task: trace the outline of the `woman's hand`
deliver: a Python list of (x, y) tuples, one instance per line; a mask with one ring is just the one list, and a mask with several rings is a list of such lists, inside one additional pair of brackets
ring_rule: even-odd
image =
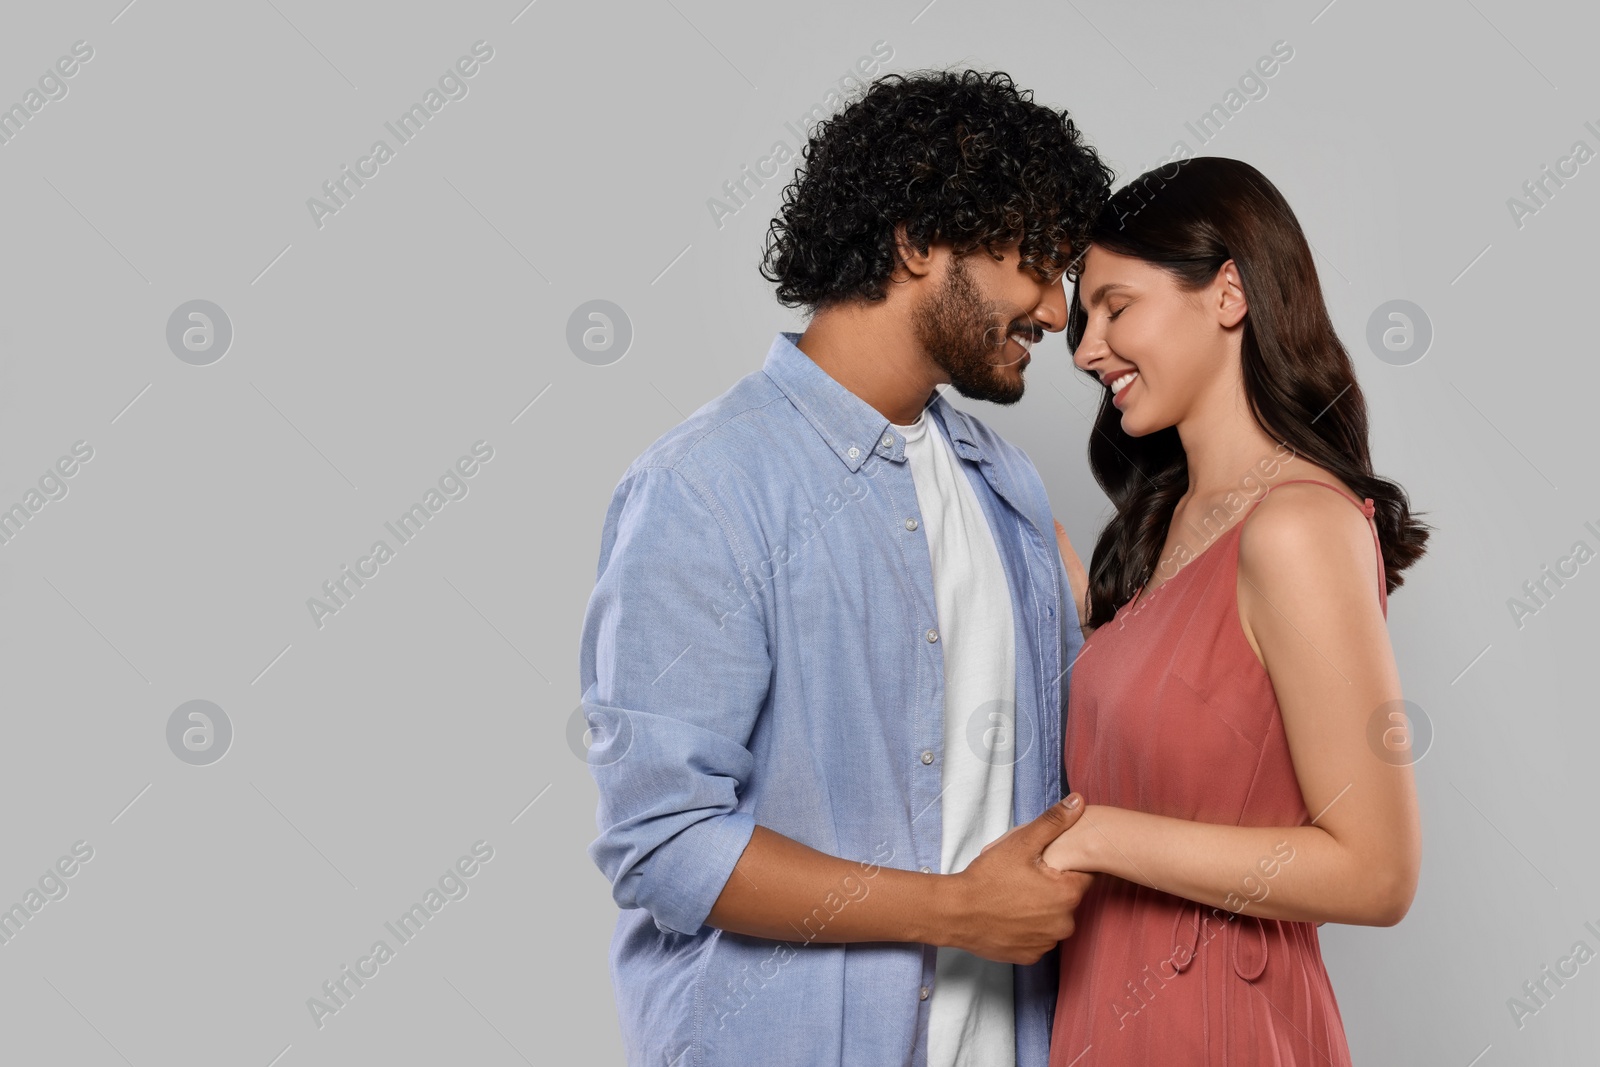
[[(1093, 806), (1085, 808), (1083, 816), (1066, 831), (1062, 833), (1045, 849), (1042, 858), (1046, 865), (1063, 872), (1070, 871), (1093, 873), (1090, 856), (1086, 847), (1089, 839), (1086, 835), (1095, 832), (1087, 826)], [(1021, 827), (1014, 827), (1004, 834), (983, 846), (980, 855), (999, 844)]]
[(1086, 569), (1072, 546), (1064, 528), (1059, 521), (1054, 521), (1058, 547), (1067, 573), (1070, 590), (1076, 606), (1076, 610), (1081, 630), (1086, 639), (1093, 629), (1087, 625), (1087, 591), (1088, 581)]
[(1072, 827), (1058, 836), (1045, 850), (1042, 857), (1045, 864), (1059, 871), (1074, 871), (1094, 873), (1093, 862), (1088, 850), (1089, 835), (1096, 833), (1090, 825), (1092, 806), (1085, 809), (1084, 814)]
[[(1085, 835), (1091, 832), (1086, 825), (1093, 806), (1084, 808), (1084, 814), (1067, 830), (1058, 835), (1045, 849), (1042, 858), (1047, 865), (1059, 871), (1076, 871), (1086, 873), (1094, 873), (1088, 865), (1090, 861), (1085, 845), (1089, 839)], [(981, 848), (980, 855), (995, 847), (1023, 827), (1014, 827)]]

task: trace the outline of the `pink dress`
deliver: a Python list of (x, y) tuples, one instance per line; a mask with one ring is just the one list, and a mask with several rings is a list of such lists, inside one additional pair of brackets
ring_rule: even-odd
[[(1089, 637), (1073, 669), (1064, 742), (1068, 784), (1089, 802), (1213, 824), (1292, 827), (1309, 822), (1271, 682), (1244, 635), (1237, 611), (1238, 538), (1248, 512), (1144, 599), (1139, 594)], [(1097, 875), (1077, 912), (1076, 934), (1060, 944), (1061, 981), (1051, 1040), (1050, 1067), (1163, 1064), (1229, 1067), (1346, 1067), (1351, 1061), (1338, 1007), (1320, 953), (1316, 924), (1260, 918), (1200, 904), (1105, 874)], [(1271, 880), (1255, 867), (1239, 871), (1241, 899), (1271, 887)], [(1351, 500), (1371, 521), (1372, 500), (1358, 503), (1337, 487), (1317, 481)], [(1265, 858), (1268, 871), (1292, 849)]]

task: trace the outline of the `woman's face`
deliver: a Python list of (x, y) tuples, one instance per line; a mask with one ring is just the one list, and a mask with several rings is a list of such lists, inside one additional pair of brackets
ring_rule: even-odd
[(1213, 397), (1221, 398), (1238, 389), (1238, 337), (1246, 308), (1236, 269), (1230, 259), (1208, 285), (1192, 292), (1181, 289), (1174, 274), (1142, 260), (1091, 245), (1084, 260), (1077, 289), (1086, 321), (1083, 337), (1074, 355), (1075, 366), (1095, 374), (1108, 389), (1116, 387), (1112, 402), (1122, 413), (1122, 429), (1131, 436), (1142, 436), (1178, 424)]

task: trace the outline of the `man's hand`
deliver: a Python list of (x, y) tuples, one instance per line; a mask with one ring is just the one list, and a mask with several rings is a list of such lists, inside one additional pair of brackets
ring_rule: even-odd
[(1085, 807), (1081, 797), (1074, 793), (1033, 820), (990, 843), (962, 872), (948, 877), (952, 923), (948, 943), (987, 959), (1016, 964), (1032, 964), (1075, 931), (1074, 911), (1094, 876), (1085, 873), (1058, 871), (1042, 862), (1045, 849), (1080, 818)]

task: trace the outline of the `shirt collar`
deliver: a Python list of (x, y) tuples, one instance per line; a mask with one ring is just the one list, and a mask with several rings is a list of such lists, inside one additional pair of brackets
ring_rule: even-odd
[[(801, 333), (784, 331), (776, 335), (764, 362), (763, 371), (778, 386), (850, 471), (857, 471), (871, 452), (898, 462), (904, 460), (904, 439), (888, 418), (839, 383), (796, 346)], [(987, 458), (970, 423), (969, 415), (952, 405), (941, 393), (930, 406), (960, 457), (982, 461)]]

